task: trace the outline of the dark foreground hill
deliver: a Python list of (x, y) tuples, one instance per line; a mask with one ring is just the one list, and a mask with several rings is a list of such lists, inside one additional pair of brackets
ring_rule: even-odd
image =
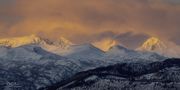
[(120, 63), (118, 64), (105, 67), (101, 67), (91, 70), (80, 72), (68, 79), (61, 82), (57, 83), (52, 86), (47, 87), (42, 89), (49, 90), (179, 90), (180, 88), (180, 59), (167, 59), (167, 60), (159, 62), (145, 63), (147, 64), (141, 63), (134, 63), (136, 62), (128, 63)]

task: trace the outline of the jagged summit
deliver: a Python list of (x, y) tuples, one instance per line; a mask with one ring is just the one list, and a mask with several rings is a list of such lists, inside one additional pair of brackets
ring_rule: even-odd
[(0, 46), (12, 47), (12, 48), (21, 46), (30, 44), (43, 45), (43, 46), (46, 45), (54, 45), (64, 47), (69, 46), (67, 45), (72, 45), (72, 43), (68, 40), (63, 37), (61, 37), (57, 40), (47, 39), (49, 38), (43, 38), (38, 36), (34, 34), (31, 34), (33, 35), (19, 37), (11, 38), (0, 39)]
[(37, 36), (33, 34), (34, 35), (20, 37), (10, 38), (0, 39), (0, 46), (12, 47), (16, 47), (29, 44), (38, 44), (43, 43), (41, 39), (42, 38), (40, 38)]

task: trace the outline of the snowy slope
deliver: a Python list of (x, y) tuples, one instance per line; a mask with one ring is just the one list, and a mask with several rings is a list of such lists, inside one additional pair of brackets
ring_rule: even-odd
[[(38, 37), (34, 35), (30, 36), (0, 40), (0, 77), (0, 81), (3, 81), (3, 87), (5, 87), (8, 81), (9, 82), (16, 82), (22, 86), (27, 88), (23, 89), (25, 90), (30, 90), (28, 89), (36, 90), (36, 89), (51, 85), (58, 82), (63, 80), (72, 76), (76, 73), (78, 72), (96, 68), (98, 67), (111, 65), (119, 63), (122, 63), (122, 61), (128, 61), (132, 62), (139, 61), (143, 61), (148, 62), (148, 60), (151, 62), (159, 60), (164, 60), (164, 57), (162, 57), (156, 54), (147, 52), (145, 53), (139, 52), (132, 50), (130, 50), (121, 46), (113, 46), (109, 51), (105, 52), (97, 48), (91, 44), (74, 45), (69, 41), (63, 38), (61, 38), (57, 40), (52, 40)], [(148, 63), (143, 63), (146, 64)]]
[[(37, 45), (23, 45), (25, 46), (21, 46), (13, 48), (1, 47), (0, 50), (1, 55), (0, 58), (0, 80), (2, 83), (0, 81), (0, 86), (2, 84), (0, 88), (1, 89), (7, 86), (8, 82), (12, 83), (16, 82), (18, 85), (22, 86), (23, 90), (34, 90), (56, 83), (73, 75), (78, 72), (94, 68), (101, 66), (107, 65), (107, 63), (106, 63), (101, 60), (96, 60), (94, 56), (96, 55), (99, 56), (98, 54), (102, 54), (100, 50), (95, 48), (91, 45), (74, 46), (72, 50), (76, 52), (72, 52), (68, 55), (72, 55), (72, 56), (69, 60), (67, 57), (63, 57), (47, 51)], [(78, 60), (75, 56), (73, 60), (73, 55), (75, 55), (77, 51), (82, 58)], [(85, 56), (82, 56), (82, 55), (86, 55), (91, 54), (94, 58), (94, 59), (87, 58), (86, 60)]]
[(137, 50), (147, 52), (147, 51), (151, 52), (155, 52), (161, 55), (167, 56), (170, 57), (180, 57), (180, 46), (179, 46), (172, 42), (168, 41), (164, 41), (154, 37), (149, 38), (145, 43), (144, 41), (144, 44), (142, 46), (137, 49)]
[(93, 58), (96, 59), (94, 58), (102, 57), (104, 53), (104, 52), (99, 49), (95, 47), (91, 44), (84, 44), (80, 45), (73, 45), (71, 46), (62, 53), (62, 55), (67, 57), (79, 59), (82, 58), (87, 58), (85, 59), (90, 58), (88, 59)]
[(121, 57), (125, 57), (129, 55), (134, 53), (135, 55), (136, 52), (132, 50), (131, 50), (119, 45), (117, 45), (112, 47), (109, 49), (110, 50), (105, 53), (110, 57), (114, 57), (118, 56)]
[(104, 58), (113, 60), (114, 62), (114, 60), (117, 61), (123, 61), (128, 62), (126, 61), (130, 62), (137, 61), (145, 62), (149, 62), (163, 60), (166, 58), (162, 56), (155, 53), (149, 52), (141, 52), (125, 48), (125, 47), (118, 45), (112, 47), (105, 53), (105, 57)]
[[(39, 88), (44, 87), (48, 85), (52, 85), (52, 84), (62, 80), (65, 78), (69, 77), (82, 70), (82, 67), (77, 63), (73, 60), (54, 54), (43, 49), (38, 45), (23, 45), (25, 46), (13, 47), (15, 48), (0, 47), (0, 89), (2, 90), (6, 89), (9, 90), (8, 83), (17, 83), (18, 86), (20, 86), (18, 90), (35, 90)], [(12, 89), (12, 87), (9, 88)]]
[[(93, 47), (92, 45), (86, 44), (87, 45), (74, 46), (72, 50), (76, 51), (74, 52), (70, 51), (72, 52), (68, 55), (72, 55), (70, 59), (54, 54), (43, 49), (37, 45), (26, 45), (14, 48), (6, 48), (4, 47), (0, 48), (2, 55), (0, 58), (0, 81), (3, 81), (0, 84), (3, 84), (0, 88), (1, 89), (7, 86), (8, 82), (12, 83), (15, 82), (19, 85), (21, 89), (26, 90), (35, 90), (46, 86), (53, 85), (53, 84), (63, 80), (70, 77), (76, 73), (82, 71), (108, 65), (110, 65), (102, 60), (96, 59), (95, 55), (99, 56), (102, 52), (98, 49)], [(79, 55), (83, 58), (77, 58), (75, 54)], [(85, 57), (92, 54), (93, 57)], [(79, 51), (79, 54), (77, 54), (77, 51)], [(87, 55), (85, 56), (81, 56), (83, 55)]]
[(70, 77), (76, 73), (82, 71), (96, 68), (98, 67), (112, 65), (117, 63), (117, 62), (111, 60), (107, 61), (99, 57), (104, 57), (104, 52), (94, 47), (93, 45), (89, 44), (84, 44), (82, 45), (74, 45), (68, 48), (69, 52), (67, 54), (66, 52), (66, 57), (63, 57), (52, 53), (45, 50), (37, 45), (26, 45), (18, 47), (12, 48), (8, 48), (4, 47), (0, 48), (0, 52), (5, 54), (1, 54), (0, 61), (0, 69), (1, 67), (0, 74), (0, 80), (6, 85), (2, 87), (6, 86), (7, 82), (16, 82), (20, 85), (24, 87), (26, 86), (25, 90), (29, 90), (30, 88), (34, 90), (40, 88), (51, 85), (58, 82)]
[(0, 57), (4, 56), (4, 54), (5, 56), (9, 48), (7, 47), (3, 47), (5, 46), (1, 47), (0, 48)]
[(78, 73), (72, 77), (64, 81), (59, 83), (52, 86), (46, 87), (50, 90), (50, 89), (65, 90), (125, 90), (174, 90), (179, 90), (180, 88), (179, 86), (180, 82), (180, 63), (179, 59), (167, 59), (167, 60), (160, 62), (155, 62), (147, 64), (137, 63), (124, 63), (113, 65), (106, 67), (102, 67), (95, 69), (82, 72)]
[[(71, 76), (80, 71), (81, 69), (77, 64), (72, 62), (71, 60), (65, 59), (54, 60), (48, 59), (42, 59), (40, 60), (1, 60), (0, 63), (0, 82), (1, 80), (0, 86), (1, 84), (0, 89), (3, 90), (10, 90), (9, 89), (2, 89), (8, 87), (9, 84), (7, 83), (18, 83), (16, 84), (21, 87), (17, 88), (19, 87), (14, 87), (19, 89), (17, 90), (36, 90), (39, 88), (45, 87), (46, 86), (51, 85)], [(14, 90), (11, 86), (10, 89), (11, 90)]]
[(1, 59), (10, 60), (22, 60), (20, 59), (25, 60), (30, 60), (28, 59), (33, 60), (48, 59), (52, 59), (52, 60), (56, 59), (54, 60), (61, 59), (65, 58), (58, 55), (56, 55), (52, 53), (48, 52), (44, 50), (40, 47), (36, 45), (26, 45), (24, 46), (14, 48), (10, 48), (6, 49), (5, 47), (5, 49), (1, 48), (0, 49), (1, 56), (0, 57)]

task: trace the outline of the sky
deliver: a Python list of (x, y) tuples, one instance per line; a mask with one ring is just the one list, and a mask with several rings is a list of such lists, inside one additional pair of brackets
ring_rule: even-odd
[(130, 48), (135, 48), (144, 42), (148, 38), (152, 36), (162, 39), (166, 40), (170, 40), (179, 45), (180, 45), (180, 0), (0, 0), (0, 38), (3, 38), (21, 36), (35, 34), (46, 37), (55, 38), (62, 36), (70, 40), (75, 43), (86, 43), (99, 41), (103, 40), (107, 38), (114, 39), (126, 46)]

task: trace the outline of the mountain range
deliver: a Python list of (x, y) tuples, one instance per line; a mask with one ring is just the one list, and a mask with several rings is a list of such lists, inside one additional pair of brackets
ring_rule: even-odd
[[(88, 50), (94, 49), (95, 51), (103, 53), (103, 52), (112, 53), (113, 48), (115, 49), (113, 50), (117, 50), (116, 52), (114, 51), (113, 52), (121, 54), (123, 54), (123, 51), (130, 51), (130, 49), (123, 47), (125, 46), (120, 45), (114, 40), (106, 39), (108, 40), (103, 40), (102, 45), (100, 41), (98, 44), (91, 43), (87, 44), (83, 44), (79, 45), (78, 44), (74, 44), (70, 41), (64, 38), (65, 37), (60, 37), (59, 39), (55, 40), (40, 37), (36, 35), (29, 35), (31, 36), (18, 37), (12, 38), (0, 39), (0, 46), (3, 47), (8, 47), (12, 48), (27, 45), (36, 45), (42, 47), (43, 49), (56, 54), (65, 56), (68, 55), (72, 55), (76, 53), (79, 53), (83, 51), (88, 51), (84, 49), (90, 49)], [(174, 43), (170, 41), (165, 41), (154, 37), (150, 37), (152, 38), (147, 39), (143, 44), (133, 51), (146, 52), (151, 52), (155, 53), (168, 57), (179, 57), (180, 55), (180, 46), (179, 46)], [(104, 49), (100, 48), (102, 47), (107, 47)], [(122, 50), (119, 49), (121, 48)]]
[(102, 67), (86, 71), (80, 72), (76, 74), (72, 77), (68, 79), (61, 82), (59, 82), (51, 86), (46, 87), (45, 89), (48, 90), (179, 90), (180, 88), (179, 86), (180, 82), (180, 72), (178, 71), (180, 68), (180, 59), (167, 59), (167, 60), (160, 62), (155, 62), (147, 64), (137, 63), (124, 63), (112, 65), (106, 67)]
[[(179, 57), (179, 46), (168, 41), (162, 41), (156, 38), (150, 38), (141, 46), (137, 49), (133, 50), (134, 49), (129, 49), (112, 41), (107, 43), (106, 47), (110, 47), (106, 50), (103, 50), (95, 45), (90, 43), (84, 44), (75, 44), (68, 40), (63, 37), (58, 38), (60, 39), (54, 40), (40, 37), (36, 35), (32, 35), (28, 36), (12, 38), (0, 39), (0, 79), (0, 86), (2, 90), (8, 88), (7, 83), (11, 82), (15, 82), (22, 86), (24, 90), (34, 90), (53, 85), (59, 82), (67, 79), (73, 77), (76, 73), (98, 68), (101, 67), (106, 67), (117, 64), (128, 63), (134, 63), (131, 65), (138, 68), (142, 65), (150, 64), (154, 62), (162, 62), (170, 57)], [(173, 52), (166, 52), (171, 51), (172, 48)], [(135, 65), (139, 63), (141, 65)], [(100, 45), (102, 44), (97, 44)]]

